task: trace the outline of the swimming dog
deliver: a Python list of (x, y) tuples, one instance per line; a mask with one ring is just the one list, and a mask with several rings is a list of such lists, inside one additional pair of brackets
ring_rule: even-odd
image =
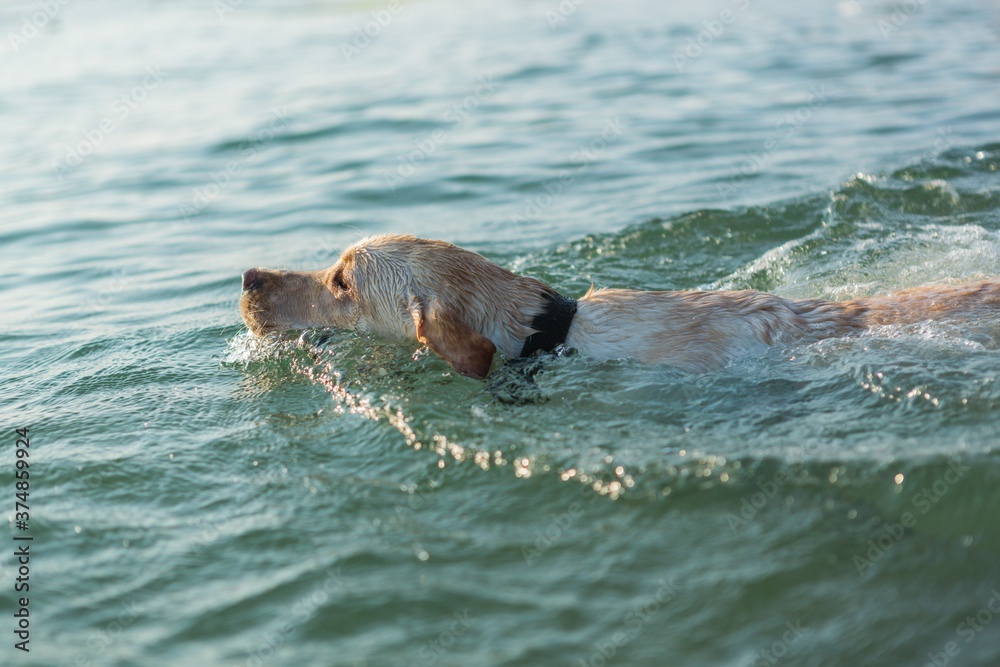
[(1000, 309), (1000, 282), (988, 280), (966, 285), (921, 287), (883, 295), (840, 301), (790, 299), (755, 291), (647, 291), (592, 288), (579, 299), (568, 298), (535, 278), (518, 275), (471, 251), (446, 242), (391, 234), (369, 237), (349, 247), (331, 268), (304, 272), (251, 268), (242, 274), (241, 314), (250, 331), (259, 336), (291, 330), (330, 327), (376, 333), (385, 337), (420, 341), (446, 360), (459, 374), (482, 380), (489, 372), (497, 349), (511, 359), (565, 346), (596, 360), (633, 357), (643, 363), (671, 365), (689, 372), (713, 371), (739, 357), (761, 352), (780, 339), (818, 339), (858, 332), (875, 325), (904, 324), (943, 318), (980, 308)]

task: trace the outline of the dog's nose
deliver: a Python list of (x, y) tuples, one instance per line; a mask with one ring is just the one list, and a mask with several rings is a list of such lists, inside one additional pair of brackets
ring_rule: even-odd
[(262, 273), (257, 268), (252, 268), (245, 271), (242, 275), (242, 289), (245, 291), (254, 290), (260, 287), (263, 281)]

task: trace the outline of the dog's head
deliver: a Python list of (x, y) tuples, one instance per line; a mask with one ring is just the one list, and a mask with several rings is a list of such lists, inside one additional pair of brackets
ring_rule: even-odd
[(494, 339), (510, 354), (531, 331), (524, 322), (531, 319), (521, 311), (539, 309), (542, 291), (549, 288), (529, 278), (519, 277), (475, 253), (441, 241), (434, 241), (403, 235), (383, 235), (366, 239), (348, 248), (330, 269), (308, 272), (282, 271), (256, 268), (243, 273), (242, 318), (256, 335), (318, 327), (331, 327), (369, 331), (394, 338), (414, 338), (430, 346), (460, 373), (482, 379), (488, 372), (495, 352)]

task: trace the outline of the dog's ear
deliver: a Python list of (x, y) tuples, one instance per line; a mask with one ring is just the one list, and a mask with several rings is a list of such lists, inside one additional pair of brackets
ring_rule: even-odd
[(426, 305), (418, 298), (414, 297), (410, 299), (409, 310), (414, 322), (418, 341), (427, 345), (436, 353), (445, 359), (456, 371), (465, 376), (476, 379), (483, 379), (489, 371), (496, 348), (491, 341), (473, 330), (453, 311), (443, 307), (437, 300), (432, 300)]

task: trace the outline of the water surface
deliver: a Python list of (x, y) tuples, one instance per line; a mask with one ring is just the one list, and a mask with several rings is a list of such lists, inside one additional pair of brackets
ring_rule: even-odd
[[(31, 426), (32, 652), (13, 649), (13, 548), (0, 561), (4, 664), (94, 665), (993, 665), (1000, 661), (997, 413), (1000, 328), (995, 320), (881, 327), (852, 338), (783, 345), (705, 376), (570, 355), (547, 360), (527, 393), (509, 368), (482, 384), (456, 376), (442, 360), (413, 346), (342, 332), (312, 332), (281, 344), (255, 342), (238, 319), (239, 273), (250, 266), (319, 269), (362, 235), (391, 231), (448, 239), (576, 296), (591, 287), (761, 289), (791, 297), (841, 299), (932, 283), (955, 283), (1000, 274), (1000, 12), (989, 3), (719, 2), (681, 7), (651, 2), (440, 2), (65, 3), (25, 38), (39, 5), (11, 2), (1, 13), (8, 36), (1, 45), (0, 268), (4, 465), (13, 471), (13, 428)], [(8, 476), (8, 541), (17, 534)]]

